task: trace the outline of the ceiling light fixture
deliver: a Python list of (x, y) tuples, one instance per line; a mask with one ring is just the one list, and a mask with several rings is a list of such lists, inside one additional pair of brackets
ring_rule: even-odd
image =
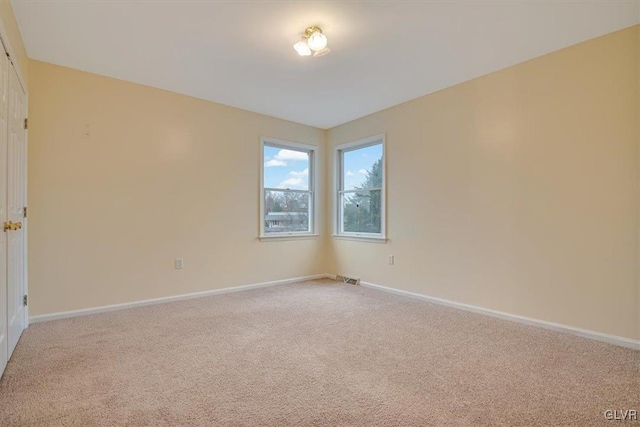
[(325, 55), (331, 51), (327, 47), (327, 38), (319, 27), (315, 26), (311, 26), (305, 30), (305, 32), (300, 41), (294, 44), (294, 48), (300, 56), (310, 56), (313, 50), (313, 56), (315, 57)]
[(295, 44), (294, 48), (300, 56), (310, 56), (311, 54), (311, 50), (306, 41), (306, 40), (303, 39)]

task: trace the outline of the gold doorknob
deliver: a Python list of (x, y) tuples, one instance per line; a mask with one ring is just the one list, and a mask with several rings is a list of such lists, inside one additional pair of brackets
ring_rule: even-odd
[(13, 224), (14, 226), (14, 231), (16, 230), (20, 230), (22, 227), (22, 222), (18, 222)]

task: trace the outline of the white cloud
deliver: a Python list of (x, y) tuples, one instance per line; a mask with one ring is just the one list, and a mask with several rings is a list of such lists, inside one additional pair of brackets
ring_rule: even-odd
[(288, 160), (293, 161), (303, 161), (308, 160), (308, 154), (303, 152), (290, 150), (286, 149), (281, 149), (276, 155), (273, 159), (288, 161)]
[(310, 169), (306, 168), (301, 171), (290, 171), (287, 178), (279, 184), (277, 188), (288, 189), (307, 189), (308, 187), (307, 179)]
[(356, 175), (351, 171), (347, 171), (346, 176), (348, 177), (352, 177)]
[(303, 152), (285, 149), (281, 149), (274, 157), (265, 161), (264, 166), (267, 167), (287, 166), (287, 162), (290, 161), (294, 162), (297, 161), (308, 161), (308, 154)]
[(360, 174), (366, 175), (369, 172), (365, 169), (361, 169), (357, 172)]
[(288, 164), (287, 163), (281, 160), (274, 159), (270, 159), (265, 162), (264, 165), (265, 168), (281, 166), (285, 166)]
[(306, 168), (302, 171), (293, 171), (289, 172), (289, 176), (294, 177), (307, 177), (309, 173), (309, 172), (308, 168)]

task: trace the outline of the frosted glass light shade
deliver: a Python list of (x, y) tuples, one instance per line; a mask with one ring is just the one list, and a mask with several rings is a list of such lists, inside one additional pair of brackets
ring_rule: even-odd
[(315, 51), (319, 51), (323, 49), (327, 46), (327, 37), (319, 31), (314, 31), (309, 37), (307, 43), (309, 48)]
[(311, 50), (308, 44), (304, 41), (300, 41), (295, 44), (294, 43), (294, 48), (300, 56), (307, 56), (311, 55)]

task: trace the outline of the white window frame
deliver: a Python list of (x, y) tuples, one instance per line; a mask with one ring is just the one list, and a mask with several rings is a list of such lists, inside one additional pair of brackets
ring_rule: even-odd
[[(384, 243), (387, 241), (386, 226), (386, 136), (385, 133), (342, 144), (334, 147), (334, 163), (335, 167), (334, 182), (334, 232), (333, 237), (336, 238)], [(343, 222), (341, 202), (341, 197), (344, 192), (352, 192), (352, 190), (343, 190), (344, 179), (343, 174), (343, 153), (372, 146), (382, 144), (382, 185), (379, 189), (381, 192), (381, 233), (363, 233), (347, 232), (343, 231)]]
[[(281, 140), (275, 138), (265, 137), (260, 137), (260, 198), (259, 221), (259, 238), (261, 241), (278, 240), (291, 240), (309, 238), (314, 238), (318, 236), (316, 228), (318, 213), (317, 192), (316, 188), (317, 176), (317, 146)], [(265, 233), (265, 190), (280, 191), (284, 191), (284, 189), (272, 188), (265, 188), (264, 183), (264, 154), (265, 144), (266, 146), (299, 151), (305, 151), (309, 153), (309, 174), (308, 178), (309, 190), (286, 190), (290, 191), (304, 193), (310, 193), (310, 204), (309, 211), (310, 215), (309, 222), (309, 231)]]

